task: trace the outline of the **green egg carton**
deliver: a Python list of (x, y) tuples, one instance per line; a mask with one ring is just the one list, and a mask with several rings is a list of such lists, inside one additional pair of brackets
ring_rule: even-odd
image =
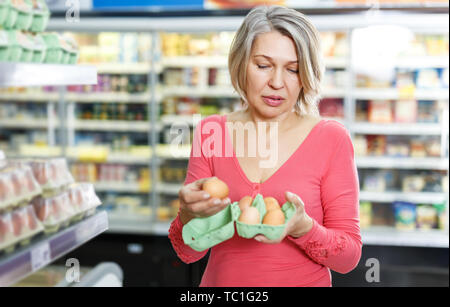
[(9, 56), (7, 60), (9, 62), (20, 62), (22, 55), (23, 51), (18, 39), (18, 31), (10, 30), (12, 31), (7, 31), (8, 35), (9, 45)]
[(33, 18), (32, 5), (31, 0), (22, 0), (20, 4), (16, 5), (15, 7), (18, 12), (18, 14), (16, 22), (14, 26), (15, 29), (27, 31), (29, 30), (32, 24)]
[(10, 0), (0, 0), (0, 27), (2, 27), (7, 18), (7, 17), (9, 10), (10, 4)]
[(31, 32), (33, 32), (37, 33), (45, 31), (46, 28), (48, 24), (50, 17), (50, 12), (45, 1), (46, 0), (36, 0), (34, 1), (33, 2), (33, 7), (32, 12), (33, 18), (32, 23), (30, 29)]
[(46, 33), (41, 35), (46, 45), (46, 49), (47, 49), (45, 58), (44, 63), (53, 64), (59, 64), (62, 62), (63, 58), (63, 50), (61, 46), (60, 41), (58, 34), (54, 33)]
[[(246, 224), (241, 222), (236, 219), (236, 227), (238, 235), (244, 238), (250, 239), (259, 234), (261, 234), (271, 240), (275, 240), (279, 238), (283, 233), (287, 223), (295, 213), (296, 209), (295, 205), (290, 202), (284, 203), (281, 209), (285, 216), (285, 223), (282, 225), (277, 225), (275, 226), (262, 224), (262, 221), (266, 213), (266, 209), (263, 197), (260, 193), (254, 199), (251, 206), (256, 207), (260, 214), (260, 220), (259, 224), (252, 224), (254, 225)], [(238, 206), (239, 216), (241, 212)]]
[(6, 0), (6, 4), (7, 3), (5, 6), (6, 14), (5, 20), (4, 20), (2, 25), (4, 28), (9, 30), (14, 28), (15, 25), (18, 17), (18, 10), (12, 5), (11, 0)]
[(19, 31), (17, 33), (18, 42), (22, 49), (22, 53), (19, 61), (24, 63), (28, 63), (32, 62), (33, 54), (34, 51), (33, 42), (27, 35)]
[(64, 38), (67, 45), (67, 49), (69, 54), (69, 58), (67, 64), (73, 64), (71, 65), (77, 64), (78, 60), (78, 48), (77, 43), (73, 37), (71, 36), (65, 36)]
[(225, 241), (233, 237), (234, 233), (234, 221), (239, 217), (239, 208), (236, 203), (235, 203), (226, 207), (226, 208), (212, 216), (203, 218), (197, 218), (193, 219), (183, 227), (182, 234), (184, 243), (197, 251), (203, 251), (209, 248)]
[(1, 62), (5, 62), (9, 60), (10, 52), (10, 48), (9, 43), (8, 34), (6, 31), (0, 30), (0, 60)]
[(34, 63), (43, 63), (45, 59), (46, 53), (46, 45), (41, 35), (38, 34), (30, 38), (33, 40), (33, 54), (31, 62)]

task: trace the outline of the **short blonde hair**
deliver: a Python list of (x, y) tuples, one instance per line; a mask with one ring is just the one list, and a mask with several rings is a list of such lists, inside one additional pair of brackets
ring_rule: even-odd
[(242, 103), (247, 103), (246, 92), (246, 70), (249, 62), (250, 52), (257, 35), (273, 31), (277, 31), (293, 40), (296, 47), (299, 64), (299, 76), (302, 87), (294, 110), (300, 115), (311, 114), (319, 116), (318, 103), (320, 96), (320, 84), (324, 72), (324, 68), (321, 56), (320, 43), (320, 36), (318, 31), (305, 15), (295, 10), (280, 6), (259, 6), (251, 10), (245, 18), (234, 38), (231, 47), (228, 60), (228, 66), (232, 84), (234, 88), (240, 96)]

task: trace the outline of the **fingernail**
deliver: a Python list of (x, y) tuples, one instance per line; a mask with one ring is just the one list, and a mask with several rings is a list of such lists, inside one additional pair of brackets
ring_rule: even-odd
[(261, 239), (259, 237), (255, 237), (254, 239), (259, 242), (261, 242)]
[(211, 196), (207, 193), (205, 194), (203, 194), (203, 198), (206, 199), (210, 197)]
[(215, 199), (213, 203), (217, 205), (221, 203), (221, 200), (217, 199)]
[(292, 193), (288, 191), (287, 194), (288, 197), (293, 197), (293, 193)]
[(229, 198), (227, 198), (223, 201), (224, 203), (225, 204), (230, 204), (231, 202)]

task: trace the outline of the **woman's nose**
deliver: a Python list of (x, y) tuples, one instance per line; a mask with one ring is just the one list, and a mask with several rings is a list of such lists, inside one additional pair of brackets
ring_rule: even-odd
[(283, 87), (283, 82), (284, 84), (282, 72), (279, 70), (274, 70), (271, 77), (269, 81), (269, 85), (273, 88), (275, 89), (279, 89)]

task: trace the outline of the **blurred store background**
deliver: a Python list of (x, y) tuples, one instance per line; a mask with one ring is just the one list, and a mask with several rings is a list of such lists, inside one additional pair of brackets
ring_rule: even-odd
[[(14, 250), (0, 249), (0, 285), (8, 285), (21, 279), (20, 285), (56, 285), (66, 278), (66, 259), (78, 259), (84, 273), (104, 262), (118, 263), (124, 275), (116, 274), (125, 286), (198, 286), (207, 259), (187, 266), (177, 258), (167, 237), (169, 225), (178, 210), (178, 192), (185, 177), (193, 128), (198, 121), (191, 115), (224, 114), (240, 108), (239, 98), (232, 88), (227, 67), (227, 56), (234, 33), (251, 7), (262, 3), (283, 5), (297, 9), (309, 16), (321, 33), (326, 70), (323, 97), (319, 105), (322, 116), (340, 121), (348, 128), (353, 138), (360, 183), (360, 215), (364, 247), (360, 265), (348, 275), (333, 274), (334, 286), (448, 286), (448, 268), (449, 70), (449, 1), (381, 0), (321, 0), (237, 1), (229, 0), (149, 1), (62, 0), (32, 1), (0, 0), (0, 149), (8, 159), (44, 159), (64, 157), (73, 182), (90, 182), (102, 204), (95, 214), (50, 234), (35, 235), (24, 247), (16, 242)], [(54, 241), (72, 232), (78, 240), (87, 227), (94, 230), (54, 257)], [(366, 261), (372, 258), (379, 259), (381, 271), (380, 283), (366, 282)], [(29, 269), (24, 273), (16, 266), (23, 250), (32, 255)], [(181, 135), (185, 144), (174, 149), (168, 144)], [(14, 79), (11, 69), (19, 69), (26, 79)], [(97, 84), (92, 83), (92, 72), (86, 69), (95, 67)], [(0, 206), (0, 216), (13, 213), (5, 207)], [(11, 270), (15, 279), (6, 276)], [(0, 248), (3, 239), (0, 226)], [(27, 16), (33, 17), (27, 26)]]

